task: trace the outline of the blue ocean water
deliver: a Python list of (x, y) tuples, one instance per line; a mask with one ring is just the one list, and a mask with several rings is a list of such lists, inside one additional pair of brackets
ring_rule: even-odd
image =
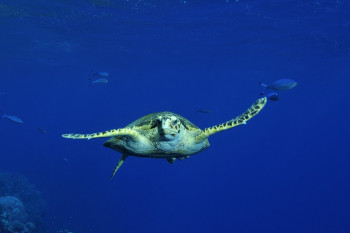
[[(55, 233), (64, 229), (77, 233), (122, 233), (235, 232), (239, 233), (276, 232), (306, 233), (313, 232), (350, 232), (349, 138), (350, 34), (350, 2), (343, 0), (278, 1), (274, 0), (181, 1), (129, 0), (60, 0), (45, 1), (1, 0), (0, 5), (0, 94), (0, 111), (19, 117), (24, 121), (19, 125), (4, 118), (0, 120), (0, 172), (23, 175), (39, 191), (46, 204), (43, 228), (31, 231)], [(259, 82), (269, 83), (282, 78), (297, 80), (298, 84), (294, 89), (280, 93), (280, 101), (269, 101), (266, 107), (245, 125), (210, 136), (210, 148), (185, 160), (169, 164), (165, 160), (129, 157), (113, 179), (109, 178), (121, 154), (102, 146), (104, 139), (84, 140), (68, 140), (61, 137), (62, 133), (90, 133), (123, 127), (142, 116), (152, 112), (169, 111), (182, 115), (202, 129), (227, 121), (242, 113), (258, 98), (262, 90)], [(98, 71), (109, 72), (109, 83), (90, 86), (89, 78)], [(211, 113), (195, 113), (199, 109), (209, 109)], [(5, 189), (4, 184), (0, 182), (0, 190)]]

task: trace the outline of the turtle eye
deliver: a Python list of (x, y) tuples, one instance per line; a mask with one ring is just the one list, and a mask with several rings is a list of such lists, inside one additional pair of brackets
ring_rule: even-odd
[(160, 121), (159, 119), (152, 121), (151, 125), (151, 129), (152, 129), (158, 126), (158, 125)]
[(176, 119), (177, 120), (173, 121), (173, 125), (177, 125), (178, 124), (178, 120)]

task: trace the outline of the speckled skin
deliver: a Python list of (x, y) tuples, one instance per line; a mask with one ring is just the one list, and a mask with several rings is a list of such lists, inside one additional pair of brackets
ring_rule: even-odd
[(143, 117), (126, 126), (126, 128), (130, 128), (134, 130), (138, 133), (138, 137), (121, 135), (112, 137), (104, 143), (104, 146), (108, 147), (125, 154), (141, 157), (160, 158), (166, 158), (171, 157), (180, 158), (200, 152), (209, 147), (209, 143), (207, 139), (205, 139), (199, 142), (194, 141), (194, 138), (202, 133), (202, 131), (192, 123), (183, 117), (174, 113), (168, 112), (151, 113)]
[(201, 130), (188, 120), (177, 114), (169, 112), (160, 112), (147, 115), (135, 121), (123, 128), (110, 130), (103, 132), (88, 134), (63, 134), (61, 137), (73, 139), (89, 139), (105, 137), (111, 137), (103, 145), (123, 154), (114, 170), (112, 177), (120, 167), (128, 156), (146, 157), (153, 158), (164, 158), (170, 163), (174, 163), (175, 159), (182, 159), (187, 158), (191, 155), (198, 153), (209, 147), (208, 137), (214, 134), (234, 127), (245, 123), (253, 117), (258, 114), (265, 105), (267, 101), (266, 97), (257, 100), (247, 111), (233, 119), (221, 124), (217, 125)]

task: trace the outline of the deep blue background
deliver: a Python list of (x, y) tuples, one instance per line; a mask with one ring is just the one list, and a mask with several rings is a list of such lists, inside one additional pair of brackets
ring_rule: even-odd
[[(47, 222), (51, 232), (65, 227), (76, 233), (121, 233), (234, 232), (245, 233), (268, 232), (350, 232), (349, 86), (350, 82), (350, 3), (344, 0), (294, 1), (260, 0), (221, 1), (110, 1), (106, 0), (46, 1), (2, 0), (0, 4), (0, 92), (7, 92), (0, 99), (1, 109), (7, 113), (21, 117), (25, 123), (18, 125), (4, 119), (0, 119), (0, 170), (25, 175), (42, 193), (48, 204)], [(112, 180), (108, 178), (121, 154), (101, 146), (103, 139), (75, 141), (61, 138), (62, 133), (88, 133), (122, 127), (148, 113), (167, 110), (183, 115), (201, 128), (224, 122), (245, 111), (259, 96), (258, 81), (271, 82), (282, 77), (298, 80), (298, 87), (282, 94), (280, 102), (269, 102), (265, 109), (246, 125), (212, 136), (209, 149), (184, 161), (177, 161), (172, 166), (163, 160), (130, 157)], [(110, 84), (90, 87), (88, 81), (93, 71), (109, 71)], [(194, 114), (197, 108), (212, 109), (211, 114)], [(48, 130), (46, 135), (39, 134), (37, 126)]]

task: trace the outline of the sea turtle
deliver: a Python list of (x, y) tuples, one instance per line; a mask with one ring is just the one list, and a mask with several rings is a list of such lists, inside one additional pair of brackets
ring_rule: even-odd
[(102, 144), (123, 154), (122, 155), (113, 172), (111, 178), (112, 178), (128, 156), (132, 156), (154, 158), (165, 158), (170, 164), (174, 163), (175, 159), (182, 159), (187, 158), (191, 155), (198, 153), (209, 147), (208, 137), (213, 134), (226, 130), (245, 123), (259, 112), (265, 105), (267, 101), (266, 97), (257, 100), (246, 112), (235, 118), (224, 123), (201, 130), (188, 120), (177, 114), (170, 112), (161, 112), (149, 114), (135, 121), (123, 128), (110, 130), (103, 132), (88, 134), (63, 134), (61, 137), (73, 139), (89, 139), (107, 137), (112, 137)]

